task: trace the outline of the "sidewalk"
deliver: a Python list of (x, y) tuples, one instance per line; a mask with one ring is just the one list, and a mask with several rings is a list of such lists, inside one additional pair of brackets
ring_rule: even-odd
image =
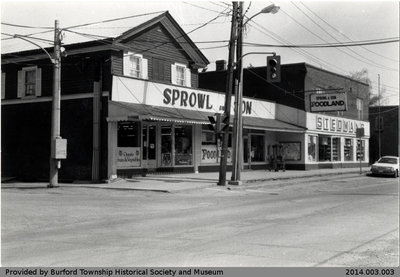
[[(104, 189), (127, 190), (152, 191), (159, 192), (173, 192), (187, 190), (197, 189), (216, 186), (219, 176), (219, 172), (211, 172), (207, 173), (198, 173), (151, 175), (144, 177), (135, 177), (128, 179), (119, 179), (106, 183), (62, 183), (58, 185), (61, 187), (73, 187), (96, 188)], [(241, 174), (242, 187), (255, 182), (282, 180), (323, 176), (328, 176), (346, 174), (351, 174), (360, 175), (360, 168), (339, 168), (337, 169), (323, 169), (304, 171), (292, 171), (278, 172), (261, 170), (243, 171)], [(48, 183), (33, 183), (11, 182), (2, 184), (1, 188), (16, 188), (23, 189), (46, 188)], [(369, 172), (369, 166), (362, 169), (362, 174)], [(227, 180), (230, 180), (231, 172), (227, 172)]]

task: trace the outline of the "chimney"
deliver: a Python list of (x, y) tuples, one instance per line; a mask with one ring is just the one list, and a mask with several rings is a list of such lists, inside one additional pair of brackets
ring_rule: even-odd
[(227, 61), (225, 60), (219, 60), (217, 61), (216, 62), (216, 71), (222, 71), (227, 69)]

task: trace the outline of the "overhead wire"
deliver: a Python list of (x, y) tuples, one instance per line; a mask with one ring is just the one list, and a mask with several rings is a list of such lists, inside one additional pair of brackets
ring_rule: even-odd
[[(356, 55), (354, 57), (353, 55), (348, 53), (342, 49), (338, 49), (338, 50), (347, 55), (362, 62), (372, 65), (373, 65), (382, 69), (394, 71), (398, 71), (398, 69), (394, 69), (381, 64), (366, 57), (362, 56), (358, 53), (356, 52), (352, 49), (346, 47), (346, 49)], [(335, 40), (335, 41), (339, 42), (339, 40), (334, 36), (327, 31), (319, 24), (298, 6), (293, 2), (291, 2), (293, 6), (294, 6), (302, 13), (313, 23), (325, 33)], [(315, 35), (317, 35), (316, 34), (307, 28), (308, 31)], [(328, 42), (327, 41), (319, 36), (317, 37), (321, 38), (324, 42)], [(304, 28), (304, 25), (300, 25), (303, 26)]]
[[(344, 37), (352, 41), (352, 39), (348, 36), (339, 30), (331, 24), (324, 19), (322, 18), (308, 7), (304, 2), (298, 2), (301, 4), (314, 15), (323, 22), (338, 33), (342, 35)], [(400, 61), (395, 59), (394, 59), (384, 56), (379, 53), (377, 53), (365, 47), (361, 47), (364, 49), (369, 52), (381, 57), (398, 63)]]

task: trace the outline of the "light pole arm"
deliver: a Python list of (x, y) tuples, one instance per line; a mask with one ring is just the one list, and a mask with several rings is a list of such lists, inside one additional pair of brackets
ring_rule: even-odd
[(19, 35), (15, 35), (12, 37), (17, 38), (18, 38), (28, 42), (42, 49), (47, 55), (53, 64), (55, 63), (55, 58), (54, 60), (50, 54), (49, 54), (47, 50), (46, 50), (41, 46), (38, 44)]
[(276, 56), (276, 52), (250, 52), (248, 53), (247, 53), (243, 55), (239, 58), (235, 64), (236, 64), (240, 61), (246, 56), (252, 54), (271, 54), (275, 56)]

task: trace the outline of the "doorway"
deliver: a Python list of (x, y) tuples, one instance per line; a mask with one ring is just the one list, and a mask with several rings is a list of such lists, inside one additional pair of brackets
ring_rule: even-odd
[(157, 132), (156, 131), (157, 129), (155, 124), (143, 124), (142, 128), (142, 132), (143, 148), (142, 155), (143, 167), (146, 168), (151, 169), (155, 169), (156, 167), (156, 161), (157, 145), (156, 136)]

